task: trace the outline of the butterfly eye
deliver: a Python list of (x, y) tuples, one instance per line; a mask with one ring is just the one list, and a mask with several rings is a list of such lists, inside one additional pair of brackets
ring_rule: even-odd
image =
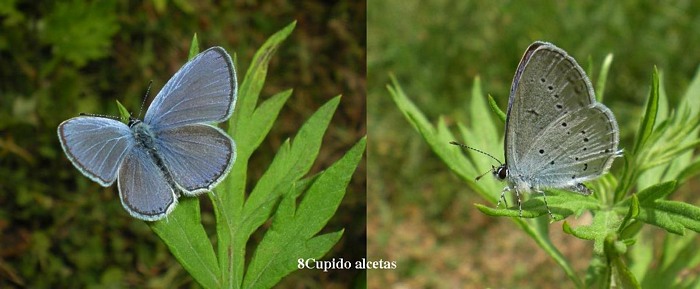
[(503, 166), (498, 167), (495, 172), (497, 176), (500, 180), (502, 180), (506, 179), (508, 174), (508, 170), (506, 166), (505, 165), (501, 165)]

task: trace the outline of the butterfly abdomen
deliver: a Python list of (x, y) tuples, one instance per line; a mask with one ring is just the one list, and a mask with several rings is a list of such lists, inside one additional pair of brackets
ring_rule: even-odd
[(133, 119), (128, 123), (137, 143), (136, 145), (144, 148), (148, 153), (148, 154), (159, 169), (171, 189), (173, 189), (177, 196), (183, 195), (182, 193), (160, 155), (155, 144), (155, 136), (150, 129), (149, 125), (137, 119)]

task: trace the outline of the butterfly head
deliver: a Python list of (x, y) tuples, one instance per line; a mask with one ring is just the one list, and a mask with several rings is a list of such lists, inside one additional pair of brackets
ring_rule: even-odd
[(505, 180), (508, 176), (509, 172), (506, 164), (503, 164), (498, 167), (493, 167), (492, 172), (495, 178), (496, 178), (501, 181)]
[[(503, 163), (492, 155), (482, 151), (454, 141), (451, 141), (450, 144), (454, 145), (459, 146), (464, 149), (470, 149), (490, 157), (499, 163), (499, 167), (492, 166), (491, 171), (494, 176), (499, 180), (504, 181), (508, 176), (508, 172), (507, 165)], [(486, 172), (476, 177), (476, 181), (480, 180), (484, 175), (488, 174), (489, 171)]]
[(127, 124), (130, 128), (135, 126), (140, 123), (142, 123), (142, 121), (140, 119), (130, 116)]

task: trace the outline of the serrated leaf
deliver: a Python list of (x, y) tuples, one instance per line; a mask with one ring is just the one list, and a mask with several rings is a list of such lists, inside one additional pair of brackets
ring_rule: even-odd
[(241, 229), (242, 234), (246, 239), (267, 219), (272, 209), (271, 203), (275, 201), (282, 193), (289, 191), (295, 182), (308, 173), (319, 152), (324, 134), (339, 103), (340, 97), (335, 97), (318, 109), (300, 129), (288, 149), (279, 153), (284, 155), (279, 158), (275, 157), (273, 163), (260, 180), (250, 195), (243, 209), (243, 219)]
[[(270, 122), (274, 122), (277, 114), (273, 112), (279, 108), (287, 97), (284, 92), (273, 97), (264, 102), (261, 106), (256, 108), (260, 92), (265, 81), (268, 63), (281, 43), (293, 30), (295, 21), (269, 38), (256, 53), (238, 90), (237, 102), (235, 110), (228, 123), (228, 134), (232, 136), (237, 145), (237, 158), (230, 173), (217, 188), (215, 194), (210, 194), (215, 210), (217, 223), (218, 259), (222, 274), (222, 287), (229, 288), (237, 288), (242, 284), (245, 267), (245, 245), (249, 235), (250, 227), (254, 227), (259, 218), (265, 219), (270, 210), (263, 211), (252, 220), (248, 215), (244, 217), (245, 192), (247, 177), (248, 160), (257, 146), (269, 131)], [(267, 206), (276, 202), (276, 195), (269, 198), (257, 198), (257, 203), (249, 205), (272, 209)], [(255, 114), (257, 109), (262, 109), (272, 114), (267, 115)], [(242, 223), (246, 221), (247, 227), (243, 227)]]
[(365, 143), (364, 137), (342, 158), (318, 176), (305, 193), (296, 212), (292, 213), (295, 202), (294, 198), (286, 197), (271, 228), (266, 234), (257, 249), (252, 259), (244, 280), (243, 288), (267, 288), (285, 275), (297, 269), (297, 258), (321, 258), (340, 238), (342, 231), (313, 238), (328, 222), (339, 206), (351, 177), (364, 153)]
[(270, 37), (258, 50), (255, 54), (242, 82), (239, 89), (239, 95), (244, 95), (247, 97), (238, 99), (237, 111), (231, 118), (229, 122), (229, 134), (234, 135), (234, 139), (238, 139), (239, 135), (245, 132), (241, 129), (237, 129), (239, 125), (246, 127), (255, 109), (260, 93), (265, 82), (269, 62), (276, 51), (281, 44), (291, 33), (295, 29), (296, 21), (290, 24)]

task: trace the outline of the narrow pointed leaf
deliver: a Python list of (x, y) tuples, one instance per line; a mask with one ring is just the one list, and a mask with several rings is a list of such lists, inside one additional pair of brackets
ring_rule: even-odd
[(199, 198), (180, 198), (180, 202), (173, 212), (164, 219), (154, 222), (148, 222), (151, 229), (162, 239), (169, 249), (179, 262), (199, 284), (206, 288), (217, 288), (221, 287), (221, 282), (219, 279), (220, 271), (213, 248), (205, 231), (200, 219)]
[(496, 102), (494, 98), (490, 95), (488, 95), (488, 102), (491, 109), (493, 113), (495, 113), (498, 118), (501, 122), (503, 124), (505, 124), (506, 116), (505, 112), (502, 111)]
[(190, 48), (188, 55), (188, 60), (190, 60), (194, 58), (199, 52), (200, 51), (197, 36), (196, 32), (193, 36), (191, 43)]
[(639, 151), (645, 144), (652, 132), (655, 124), (659, 98), (659, 76), (658, 71), (655, 67), (652, 74), (652, 85), (649, 96), (647, 102), (645, 114), (643, 118), (636, 138), (635, 145), (633, 150), (633, 154), (637, 154)]
[(603, 102), (605, 90), (606, 82), (613, 58), (613, 54), (611, 53), (606, 56), (600, 69), (599, 75), (596, 82), (596, 87), (595, 91), (596, 97), (598, 102)]

